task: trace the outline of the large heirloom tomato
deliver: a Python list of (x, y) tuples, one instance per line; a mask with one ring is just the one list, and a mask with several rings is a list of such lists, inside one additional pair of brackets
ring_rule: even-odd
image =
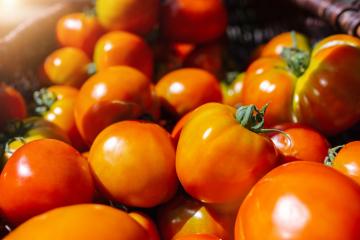
[(255, 132), (262, 132), (261, 128), (263, 123), (262, 118), (265, 109), (259, 111), (253, 106), (247, 106), (241, 107), (237, 110), (233, 107), (227, 105), (216, 103), (208, 103), (198, 108), (191, 114), (191, 118), (186, 124), (182, 130), (177, 148), (176, 157), (176, 170), (181, 183), (187, 192), (195, 198), (205, 202), (216, 203), (232, 202), (243, 198), (255, 183), (259, 179), (275, 166), (277, 162), (278, 155), (274, 146), (270, 139)]
[(98, 133), (106, 127), (115, 122), (126, 119), (133, 119), (138, 117), (143, 113), (150, 109), (153, 101), (151, 90), (150, 80), (143, 74), (134, 68), (123, 66), (119, 66), (109, 68), (96, 74), (87, 81), (80, 90), (75, 106), (75, 117), (76, 123), (81, 135), (87, 144), (91, 145)]
[(360, 187), (353, 181), (335, 170), (320, 163), (301, 161), (297, 161), (280, 166), (269, 173), (255, 185), (242, 204), (237, 217), (235, 229), (235, 240), (252, 240), (275, 239), (279, 240), (286, 239), (309, 240), (307, 239), (348, 240), (360, 239)]
[(170, 199), (175, 193), (178, 184), (175, 169), (175, 150), (169, 134), (157, 124), (134, 121), (124, 121), (114, 124), (103, 130), (96, 138), (90, 150), (89, 161), (101, 191), (112, 199), (127, 205), (139, 207), (153, 207)]
[(94, 187), (92, 177), (88, 163), (76, 150), (66, 143), (57, 140), (49, 139), (43, 139), (28, 143), (17, 150), (9, 159), (2, 172), (0, 178), (0, 207), (1, 213), (10, 224), (17, 225), (25, 221), (34, 216), (54, 208), (74, 204), (91, 202), (94, 191)]
[[(303, 123), (316, 129), (327, 135), (336, 134), (350, 127), (360, 119), (360, 39), (345, 35), (337, 35), (326, 38), (317, 44), (311, 55), (299, 45), (297, 36), (293, 34), (293, 48), (285, 48), (289, 44), (284, 41), (282, 56), (272, 55), (261, 58), (254, 62), (248, 69), (245, 76), (243, 88), (243, 104), (254, 104), (259, 107), (265, 103), (270, 103), (269, 109), (265, 117), (267, 125), (275, 125), (290, 121)], [(281, 43), (275, 49), (280, 49)], [(273, 45), (271, 40), (269, 45)]]
[(79, 239), (88, 240), (117, 240), (121, 239), (132, 240), (145, 240), (149, 239), (146, 234), (145, 230), (134, 220), (127, 214), (123, 211), (102, 205), (92, 204), (81, 204), (79, 205), (69, 206), (55, 209), (35, 217), (22, 224), (6, 237), (4, 238), (7, 240), (24, 240), (22, 239), (45, 240), (53, 239), (62, 240)]

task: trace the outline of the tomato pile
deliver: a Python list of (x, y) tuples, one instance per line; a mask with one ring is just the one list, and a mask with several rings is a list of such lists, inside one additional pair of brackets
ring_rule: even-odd
[(60, 47), (45, 59), (39, 77), (46, 87), (33, 93), (33, 99), (26, 101), (18, 91), (10, 86), (0, 83), (0, 156), (1, 164), (0, 187), (0, 232), (7, 240), (27, 239), (188, 240), (340, 239), (345, 240), (360, 239), (360, 141), (344, 141), (342, 146), (332, 146), (329, 138), (354, 126), (360, 119), (360, 39), (344, 34), (329, 36), (312, 46), (306, 36), (297, 32), (285, 32), (273, 38), (254, 53), (245, 71), (238, 70), (227, 50), (225, 33), (227, 25), (227, 10), (221, 0), (97, 0), (94, 9), (96, 13), (71, 13), (58, 20), (55, 32)]

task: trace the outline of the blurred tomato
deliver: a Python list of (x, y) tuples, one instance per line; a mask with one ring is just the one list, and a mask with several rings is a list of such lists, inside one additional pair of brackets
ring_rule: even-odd
[(176, 145), (177, 145), (181, 132), (186, 123), (189, 121), (193, 112), (189, 112), (183, 116), (176, 124), (173, 129), (171, 133), (171, 136), (175, 144)]
[(243, 83), (245, 75), (245, 73), (229, 72), (227, 77), (227, 81), (223, 81), (221, 82), (221, 86), (223, 98), (223, 103), (231, 106), (236, 107), (242, 104), (242, 95)]
[(129, 213), (129, 216), (136, 220), (144, 229), (145, 229), (149, 237), (148, 240), (160, 240), (160, 237), (156, 225), (150, 217), (145, 214), (141, 212), (136, 211), (134, 212)]
[(216, 236), (207, 234), (193, 234), (185, 236), (181, 237), (177, 237), (173, 239), (175, 240), (222, 240), (222, 239)]

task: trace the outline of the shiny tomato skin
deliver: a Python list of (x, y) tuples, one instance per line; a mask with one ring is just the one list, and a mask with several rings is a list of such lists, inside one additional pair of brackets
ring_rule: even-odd
[(97, 239), (108, 240), (116, 240), (120, 239), (133, 240), (144, 240), (148, 239), (146, 233), (139, 224), (123, 211), (103, 205), (95, 204), (80, 204), (78, 205), (63, 207), (52, 210), (30, 219), (21, 225), (5, 238), (7, 240), (15, 240), (28, 239), (45, 240), (52, 239), (56, 240), (75, 239), (99, 240)]
[(101, 191), (110, 198), (116, 201), (130, 206), (141, 207), (153, 207), (168, 200), (175, 194), (178, 185), (175, 169), (175, 150), (169, 134), (157, 124), (144, 122), (132, 121), (122, 121), (109, 126), (98, 135), (90, 149), (89, 160), (91, 167)]
[(77, 12), (65, 15), (58, 20), (56, 27), (56, 33), (57, 39), (60, 45), (64, 47), (72, 47), (77, 48), (83, 50), (91, 58), (97, 41), (105, 32), (103, 28), (100, 24), (96, 16), (84, 13)]
[(45, 75), (47, 79), (51, 84), (60, 85), (67, 85), (79, 88), (86, 80), (89, 76), (88, 71), (88, 66), (91, 62), (88, 56), (81, 50), (76, 48), (70, 47), (66, 47), (58, 49), (49, 55), (46, 59), (43, 66)]
[(156, 84), (155, 89), (158, 95), (162, 100), (164, 105), (170, 109), (170, 111), (174, 112), (178, 115), (181, 116), (208, 102), (221, 102), (222, 96), (220, 85), (216, 77), (204, 70), (193, 68), (185, 68), (177, 70), (171, 72), (166, 75)]
[(161, 9), (161, 17), (160, 30), (165, 38), (173, 42), (198, 43), (207, 42), (221, 37), (225, 32), (227, 24), (227, 13), (224, 5), (221, 0), (199, 0), (195, 1), (191, 0), (167, 0), (163, 2)]
[(114, 31), (106, 34), (100, 38), (95, 47), (94, 60), (97, 70), (101, 71), (111, 66), (124, 65), (132, 67), (138, 69), (150, 78), (152, 77), (153, 71), (153, 55), (152, 51), (145, 41), (140, 37), (134, 34), (123, 31)]
[(177, 237), (173, 240), (222, 240), (222, 239), (216, 236), (207, 234), (192, 234), (187, 236), (181, 237)]
[(131, 217), (141, 225), (146, 231), (149, 237), (148, 239), (151, 240), (160, 240), (160, 237), (158, 232), (157, 227), (154, 221), (147, 215), (141, 212), (137, 211), (132, 211), (134, 212), (130, 212), (129, 215)]
[(176, 124), (172, 130), (171, 135), (172, 138), (175, 144), (176, 145), (177, 145), (181, 132), (186, 123), (189, 121), (193, 112), (189, 112), (183, 116)]
[(235, 227), (235, 240), (252, 239), (252, 240), (263, 239), (294, 239), (298, 240), (307, 239), (324, 239), (335, 240), (340, 239), (347, 240), (360, 238), (359, 228), (360, 226), (360, 187), (354, 182), (331, 168), (320, 163), (301, 161), (297, 161), (291, 163), (285, 164), (271, 171), (256, 184), (250, 192), (242, 204), (239, 211)]
[(180, 135), (176, 155), (176, 170), (180, 181), (185, 190), (195, 198), (204, 202), (213, 203), (222, 203), (235, 201), (244, 197), (250, 189), (257, 181), (277, 164), (278, 155), (273, 144), (270, 139), (250, 131), (242, 126), (235, 118), (236, 109), (227, 105), (216, 103), (208, 103), (200, 107), (194, 111), (191, 118), (184, 127)]
[(150, 81), (144, 74), (133, 68), (125, 66), (118, 66), (109, 68), (96, 74), (89, 79), (87, 81), (80, 90), (75, 106), (75, 120), (80, 133), (86, 143), (90, 146), (98, 133), (106, 127), (115, 122), (126, 119), (133, 119), (138, 117), (143, 113), (150, 109), (152, 104), (152, 97)]
[(86, 160), (73, 148), (69, 145), (60, 141), (51, 139), (43, 139), (27, 143), (16, 151), (7, 162), (0, 176), (0, 208), (2, 214), (8, 222), (14, 225), (18, 225), (32, 217), (55, 208), (75, 204), (91, 202), (94, 191), (94, 186), (89, 166)]
[(231, 106), (236, 107), (242, 104), (243, 100), (242, 99), (242, 94), (244, 81), (245, 73), (241, 73), (236, 76), (236, 77), (230, 84), (223, 82), (221, 84), (222, 93), (223, 97), (223, 103)]

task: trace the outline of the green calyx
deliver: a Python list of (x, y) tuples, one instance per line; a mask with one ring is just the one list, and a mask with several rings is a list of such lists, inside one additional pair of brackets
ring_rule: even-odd
[(88, 76), (90, 76), (94, 75), (97, 71), (96, 65), (93, 61), (92, 63), (89, 63), (86, 68), (87, 68), (87, 72)]
[(45, 114), (46, 112), (50, 110), (51, 106), (57, 101), (57, 95), (54, 93), (50, 91), (45, 88), (43, 88), (39, 90), (34, 92), (33, 96), (36, 106), (34, 112), (35, 110), (35, 113), (41, 116)]
[(257, 106), (253, 105), (241, 106), (237, 109), (236, 114), (236, 119), (241, 125), (249, 130), (254, 132), (257, 133), (262, 133), (263, 128), (264, 124), (264, 117), (266, 109), (268, 106), (268, 104), (265, 104), (260, 110), (255, 107)]
[(324, 162), (324, 164), (328, 166), (332, 166), (335, 159), (338, 153), (344, 146), (345, 145), (341, 145), (333, 148), (330, 148), (328, 151), (328, 155), (325, 159)]

